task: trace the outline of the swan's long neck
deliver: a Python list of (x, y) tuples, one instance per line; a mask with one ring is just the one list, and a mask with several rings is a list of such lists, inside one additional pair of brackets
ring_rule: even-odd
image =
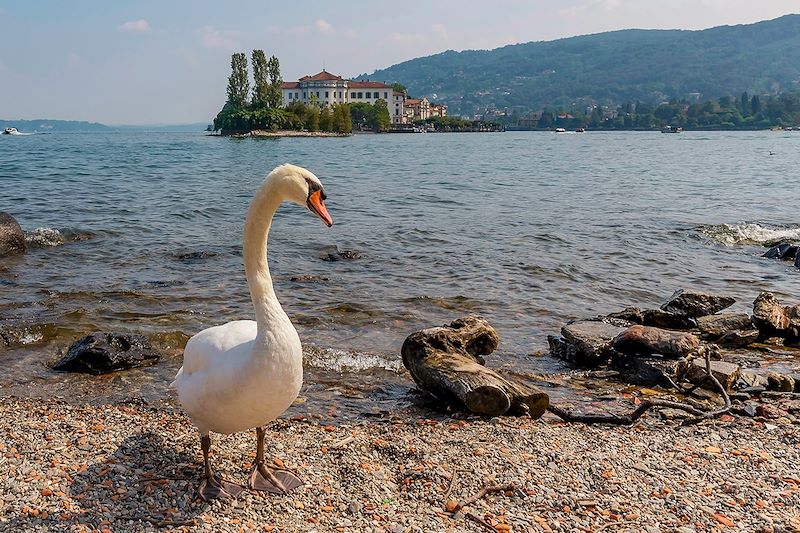
[(279, 324), (283, 325), (288, 319), (279, 302), (274, 291), (267, 257), (269, 233), (273, 217), (281, 202), (281, 198), (278, 192), (275, 180), (268, 178), (255, 197), (250, 206), (244, 227), (243, 250), (245, 271), (255, 312), (259, 333)]

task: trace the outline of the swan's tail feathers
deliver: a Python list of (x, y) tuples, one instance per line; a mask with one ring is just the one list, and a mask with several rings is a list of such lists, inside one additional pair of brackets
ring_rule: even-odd
[(177, 373), (175, 379), (170, 384), (170, 388), (177, 388), (177, 384), (183, 374), (183, 367), (181, 367)]

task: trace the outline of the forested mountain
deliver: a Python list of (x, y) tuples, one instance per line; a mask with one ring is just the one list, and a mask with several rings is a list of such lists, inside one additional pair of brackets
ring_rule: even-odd
[(8, 127), (15, 127), (22, 132), (98, 132), (111, 131), (111, 128), (102, 124), (83, 121), (60, 120), (44, 119), (24, 120), (20, 119), (16, 120), (12, 120), (0, 119), (0, 129), (4, 129)]
[(404, 83), (413, 96), (426, 96), (436, 102), (448, 104), (451, 114), (470, 114), (479, 108), (493, 107), (523, 110), (534, 110), (546, 107), (577, 108), (592, 104), (613, 105), (636, 100), (655, 104), (673, 99), (714, 99), (726, 95), (737, 96), (746, 90), (751, 94), (773, 94), (800, 89), (800, 15), (789, 15), (776, 19), (747, 25), (723, 26), (699, 31), (677, 30), (625, 30), (547, 41), (511, 45), (488, 51), (450, 51), (404, 62), (359, 78)]

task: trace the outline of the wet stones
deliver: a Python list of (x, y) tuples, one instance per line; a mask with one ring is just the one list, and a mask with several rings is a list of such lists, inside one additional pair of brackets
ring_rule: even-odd
[(25, 235), (15, 218), (8, 213), (4, 212), (0, 212), (0, 257), (15, 255), (26, 252), (26, 246)]
[(669, 301), (662, 305), (661, 309), (669, 313), (694, 318), (708, 315), (712, 315), (729, 307), (735, 303), (735, 299), (727, 296), (707, 293), (698, 291), (678, 290), (670, 297)]
[[(678, 370), (687, 380), (708, 390), (716, 390), (716, 386), (707, 377), (705, 360), (695, 358), (690, 361), (682, 361), (679, 366)], [(740, 377), (740, 368), (738, 364), (722, 361), (710, 361), (711, 374), (716, 378), (725, 390), (731, 390)]]
[(731, 332), (739, 330), (754, 330), (751, 318), (747, 313), (721, 313), (719, 314), (698, 317), (696, 320), (698, 328), (703, 335), (711, 340), (716, 340)]
[(784, 345), (800, 346), (800, 306), (783, 306), (771, 292), (761, 292), (754, 302), (754, 308), (753, 321), (760, 332), (760, 338), (765, 339), (771, 337), (780, 337), (784, 339)]
[(612, 352), (612, 340), (625, 329), (619, 326), (600, 321), (583, 320), (568, 324), (561, 329), (562, 339), (552, 336), (547, 337), (552, 352), (562, 359), (576, 366), (583, 367), (596, 367), (608, 360)]
[(322, 249), (319, 254), (319, 258), (325, 261), (348, 261), (360, 259), (361, 255), (357, 251), (345, 249), (340, 251), (337, 245), (327, 246)]
[(159, 361), (160, 355), (151, 345), (148, 339), (141, 335), (122, 333), (114, 333), (94, 332), (71, 345), (64, 357), (54, 364), (53, 369), (58, 371), (88, 373), (98, 375), (131, 368), (152, 365)]
[(677, 358), (684, 357), (700, 347), (700, 340), (694, 335), (690, 333), (671, 331), (653, 327), (636, 325), (625, 330), (613, 339), (612, 346), (616, 351), (629, 356), (634, 356), (658, 354), (668, 358)]
[(793, 261), (793, 265), (798, 268), (800, 268), (800, 253), (798, 253), (800, 246), (798, 245), (787, 242), (782, 242), (769, 248), (762, 256), (766, 258), (777, 259), (788, 261)]

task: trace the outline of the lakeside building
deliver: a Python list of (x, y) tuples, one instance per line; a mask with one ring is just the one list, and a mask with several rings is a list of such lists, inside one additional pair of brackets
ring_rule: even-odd
[(420, 99), (412, 98), (406, 98), (405, 105), (405, 117), (407, 124), (417, 120), (426, 120), (431, 117), (431, 106), (427, 98), (424, 97)]
[(392, 86), (381, 82), (348, 80), (324, 70), (314, 75), (301, 77), (297, 82), (283, 82), (282, 87), (283, 102), (285, 106), (297, 101), (307, 104), (314, 100), (322, 106), (329, 106), (339, 103), (355, 103), (360, 102), (373, 104), (379, 99), (386, 101), (393, 124), (405, 123), (406, 111), (406, 97), (404, 93), (394, 91)]

